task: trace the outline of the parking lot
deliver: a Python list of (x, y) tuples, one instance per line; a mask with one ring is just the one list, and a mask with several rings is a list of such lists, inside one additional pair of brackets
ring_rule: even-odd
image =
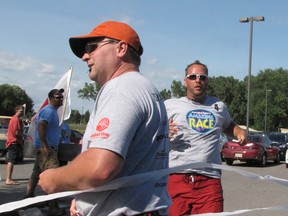
[[(287, 205), (288, 201), (287, 200), (288, 188), (268, 181), (251, 179), (234, 172), (224, 170), (223, 173), (222, 181), (224, 192), (224, 208), (225, 212), (235, 211), (241, 209), (249, 209), (269, 207), (283, 205)], [(24, 162), (15, 166), (15, 169), (13, 173), (14, 178), (21, 182), (21, 185), (11, 186), (6, 186), (4, 181), (5, 177), (5, 166), (3, 158), (0, 158), (0, 169), (2, 180), (0, 183), (0, 205), (6, 203), (19, 200), (23, 198), (27, 181), (31, 173), (33, 165), (33, 159), (25, 158)], [(235, 161), (232, 167), (235, 168), (263, 176), (270, 175), (279, 178), (288, 179), (288, 170), (283, 161), (279, 164), (269, 163), (267, 167), (248, 166), (244, 163), (240, 163), (239, 161)], [(287, 212), (271, 211), (253, 211), (255, 212), (246, 213), (241, 215), (258, 216), (266, 216), (270, 215), (277, 216), (282, 216), (287, 214)], [(70, 199), (66, 198), (61, 200), (60, 204), (67, 209), (67, 216), (68, 212)], [(38, 195), (43, 194), (39, 187), (36, 192)], [(45, 214), (46, 209), (44, 207), (41, 211)]]

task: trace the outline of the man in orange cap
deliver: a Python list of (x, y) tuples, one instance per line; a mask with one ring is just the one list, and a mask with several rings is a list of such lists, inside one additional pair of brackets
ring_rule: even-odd
[[(93, 112), (91, 114), (83, 139), (82, 153), (66, 166), (45, 171), (41, 174), (39, 183), (44, 191), (51, 193), (69, 190), (80, 190), (94, 188), (117, 178), (142, 174), (152, 171), (168, 168), (168, 156), (169, 150), (168, 141), (168, 121), (164, 103), (157, 90), (139, 71), (143, 49), (137, 33), (127, 24), (113, 21), (107, 21), (95, 27), (91, 33), (82, 36), (70, 38), (70, 46), (75, 55), (87, 63), (89, 70), (89, 77), (102, 86), (97, 96)], [(166, 211), (171, 202), (167, 189), (167, 176), (155, 178), (140, 184), (127, 185), (116, 190), (78, 194), (72, 204), (70, 210), (70, 215), (145, 215), (149, 216), (156, 215), (167, 215)]]

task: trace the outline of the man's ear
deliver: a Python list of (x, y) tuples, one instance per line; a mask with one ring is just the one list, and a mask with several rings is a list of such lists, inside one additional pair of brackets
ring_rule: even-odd
[(124, 41), (120, 41), (117, 45), (117, 53), (121, 55), (122, 56), (126, 54), (128, 50), (128, 44), (125, 42)]
[(184, 81), (184, 85), (187, 89), (187, 82), (185, 78)]

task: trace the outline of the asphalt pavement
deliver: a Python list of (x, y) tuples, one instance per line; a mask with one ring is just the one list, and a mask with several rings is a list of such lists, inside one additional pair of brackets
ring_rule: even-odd
[[(222, 177), (222, 182), (224, 194), (224, 212), (231, 212), (242, 209), (250, 209), (270, 207), (282, 205), (288, 205), (287, 197), (288, 191), (288, 187), (268, 181), (251, 179), (234, 172), (226, 171), (224, 169)], [(21, 163), (14, 166), (13, 179), (19, 181), (21, 185), (5, 185), (5, 177), (6, 173), (5, 168), (4, 159), (0, 157), (0, 171), (2, 179), (0, 182), (0, 205), (6, 203), (22, 200), (25, 194), (26, 186), (29, 177), (32, 171), (34, 160), (33, 158), (27, 158)], [(269, 175), (275, 177), (288, 180), (288, 170), (283, 161), (279, 164), (275, 164), (271, 162), (265, 167), (249, 166), (245, 163), (235, 161), (232, 167), (245, 171), (257, 174), (263, 176)], [(18, 210), (12, 212), (0, 214), (0, 216), (42, 216), (47, 215), (47, 207), (35, 208), (27, 207), (26, 209)], [(251, 216), (279, 216), (288, 215), (287, 210), (283, 212), (279, 211), (274, 211), (260, 210), (242, 214), (240, 215)], [(66, 215), (69, 215), (69, 210), (71, 198), (65, 198), (60, 200), (59, 201), (60, 207), (65, 208), (67, 213)], [(38, 186), (34, 194), (39, 195), (44, 194)]]
[[(6, 167), (5, 163), (4, 158), (0, 158), (0, 172), (1, 176), (0, 187), (0, 205), (16, 201), (23, 200), (25, 195), (26, 187), (28, 180), (32, 172), (34, 162), (34, 158), (25, 158), (24, 161), (14, 166), (13, 179), (19, 181), (19, 185), (5, 185), (6, 173)], [(46, 204), (35, 207), (29, 206), (25, 208), (15, 210), (12, 212), (0, 213), (1, 216), (43, 216), (47, 215), (48, 208)], [(71, 215), (69, 213), (71, 198), (63, 198), (59, 200), (58, 199), (59, 207), (63, 208), (67, 211), (65, 216)], [(35, 196), (41, 195), (45, 195), (45, 194), (38, 185), (35, 191)]]

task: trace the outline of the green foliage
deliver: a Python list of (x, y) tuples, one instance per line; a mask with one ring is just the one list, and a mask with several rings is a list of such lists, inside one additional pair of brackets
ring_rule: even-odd
[(85, 86), (81, 89), (77, 91), (79, 99), (80, 98), (90, 100), (94, 100), (95, 102), (98, 93), (101, 87), (96, 83), (85, 83)]
[(80, 124), (81, 122), (80, 123), (81, 119), (81, 115), (79, 111), (77, 110), (71, 110), (71, 114), (69, 120), (68, 118), (68, 122), (69, 124), (73, 123), (78, 124), (76, 123)]
[(14, 85), (4, 84), (0, 86), (0, 115), (14, 116), (15, 112), (15, 108), (17, 105), (21, 105), (26, 104), (25, 114), (29, 116), (31, 116), (34, 112), (32, 108), (34, 106), (33, 101), (26, 93), (24, 90), (19, 87)]
[(186, 89), (184, 85), (183, 86), (181, 81), (177, 81), (175, 80), (173, 81), (172, 82), (171, 87), (172, 97), (176, 97), (177, 98), (182, 97), (186, 95)]
[(87, 124), (89, 120), (90, 116), (90, 114), (89, 110), (87, 110), (84, 115), (83, 117), (82, 115), (82, 122), (80, 123), (84, 124)]
[(84, 134), (84, 133), (86, 129), (86, 124), (76, 124), (73, 123), (69, 124), (69, 125), (71, 129), (76, 130)]
[(251, 82), (251, 115), (253, 118), (253, 125), (257, 128), (263, 130), (265, 125), (264, 116), (265, 116), (266, 100), (266, 90), (272, 90), (267, 93), (267, 127), (268, 131), (276, 131), (281, 127), (287, 128), (288, 126), (287, 115), (288, 117), (288, 110), (287, 106), (288, 102), (288, 85), (287, 87), (288, 79), (288, 71), (281, 68), (273, 70), (271, 69), (267, 69), (263, 71), (260, 71), (256, 77), (252, 77)]
[(82, 116), (78, 110), (71, 110), (71, 114), (69, 120), (68, 118), (68, 123), (71, 124), (82, 124), (86, 125), (87, 124), (90, 117), (90, 113), (88, 109), (83, 116), (83, 113)]
[(163, 89), (165, 90), (160, 91), (160, 94), (163, 100), (167, 100), (167, 99), (171, 98), (171, 91), (169, 90)]
[[(264, 131), (265, 123), (266, 97), (266, 90), (267, 92), (267, 131), (277, 131), (281, 128), (288, 128), (288, 82), (288, 71), (282, 68), (274, 69), (275, 70), (269, 69), (261, 70), (257, 76), (251, 76), (251, 90), (249, 124), (251, 127), (257, 130)], [(240, 125), (246, 125), (247, 101), (247, 77), (245, 77), (244, 81), (240, 81), (232, 77), (225, 77), (222, 76), (218, 77), (209, 77), (208, 95), (215, 96), (224, 102), (228, 108), (232, 118)], [(161, 96), (166, 99), (173, 97), (179, 97), (187, 95), (183, 84), (179, 81), (173, 80), (170, 90), (165, 89), (161, 91)]]

